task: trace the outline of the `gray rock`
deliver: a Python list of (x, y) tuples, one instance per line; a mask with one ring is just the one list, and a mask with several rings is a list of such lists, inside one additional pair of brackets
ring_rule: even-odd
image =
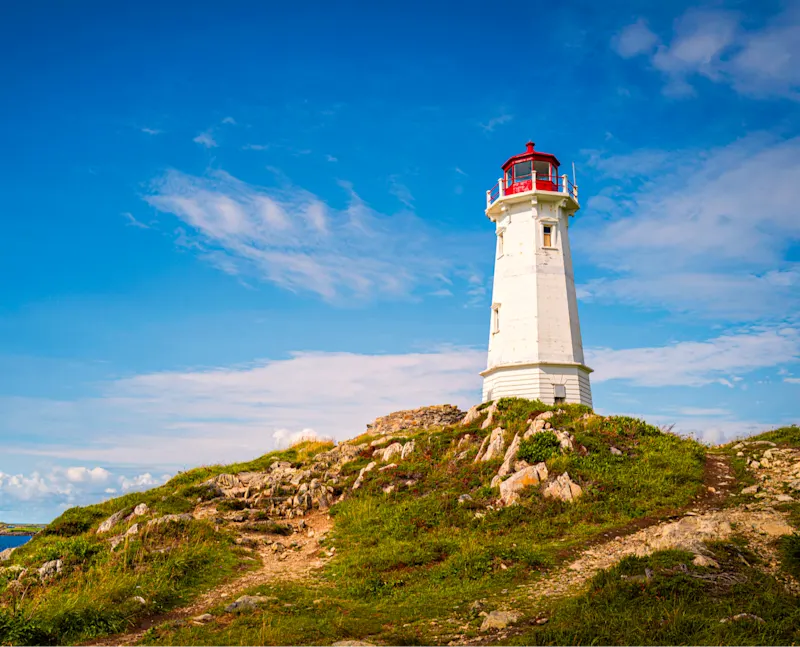
[(494, 416), (497, 412), (497, 402), (495, 401), (486, 409), (487, 417), (481, 425), (481, 429), (486, 429), (490, 428), (493, 423)]
[(513, 463), (516, 459), (520, 444), (520, 439), (519, 434), (515, 434), (513, 439), (505, 453), (503, 462), (499, 470), (497, 475), (502, 478), (511, 472)]
[(399, 443), (396, 442), (383, 449), (374, 450), (373, 458), (384, 461), (389, 461), (393, 456), (402, 454), (403, 446)]
[(496, 610), (489, 613), (484, 619), (479, 630), (484, 631), (503, 629), (518, 621), (520, 617), (519, 613), (511, 611), (500, 611)]
[(415, 450), (415, 442), (416, 441), (412, 440), (403, 445), (401, 456), (401, 460), (407, 459)]
[(582, 490), (579, 485), (573, 482), (566, 471), (544, 489), (543, 495), (547, 498), (555, 498), (564, 501), (571, 502), (582, 496)]
[(746, 495), (752, 495), (756, 494), (759, 490), (760, 489), (759, 485), (756, 484), (742, 489), (741, 494)]
[(118, 523), (125, 517), (125, 510), (120, 510), (113, 514), (101, 523), (98, 528), (98, 533), (104, 533), (109, 531)]
[(164, 524), (190, 521), (194, 519), (193, 515), (189, 513), (184, 513), (182, 514), (170, 514), (147, 521), (147, 527), (157, 527)]
[(759, 616), (749, 613), (740, 613), (732, 616), (721, 619), (719, 623), (727, 623), (745, 621), (749, 621), (759, 623), (763, 623), (766, 621)]
[(58, 559), (45, 562), (38, 570), (39, 577), (44, 580), (62, 572), (63, 568), (63, 562), (59, 559)]
[(12, 553), (16, 548), (17, 547), (12, 547), (6, 549), (2, 551), (0, 551), (0, 562), (7, 561), (10, 559)]
[(352, 489), (354, 490), (359, 489), (361, 485), (365, 474), (375, 468), (377, 463), (373, 461), (368, 464), (368, 465), (361, 469), (357, 478), (353, 485)]
[(234, 602), (225, 607), (225, 611), (229, 613), (242, 611), (255, 608), (277, 598), (270, 596), (252, 596), (246, 595), (239, 598)]
[(466, 426), (472, 423), (480, 417), (482, 412), (479, 409), (480, 405), (475, 405), (470, 408), (465, 416), (459, 424), (463, 426)]
[(146, 503), (139, 503), (134, 509), (131, 516), (133, 517), (142, 516), (149, 512), (149, 508)]
[(472, 497), (467, 493), (463, 494), (458, 497), (458, 503), (461, 504), (465, 503), (469, 501), (472, 501)]
[(715, 560), (711, 558), (701, 554), (696, 554), (692, 562), (692, 563), (697, 566), (709, 568), (720, 568), (719, 563)]
[(619, 456), (623, 455), (623, 452), (617, 448), (611, 445), (610, 450), (610, 451), (612, 455)]
[(125, 536), (126, 537), (132, 536), (138, 534), (139, 528), (139, 523), (135, 523), (126, 531)]
[(214, 620), (214, 616), (208, 612), (203, 614), (199, 615), (192, 618), (192, 622), (199, 624), (205, 624)]
[(131, 600), (138, 603), (142, 605), (146, 605), (146, 600), (141, 596), (135, 596), (131, 598)]
[(476, 462), (480, 461), (485, 462), (497, 458), (503, 453), (505, 447), (504, 434), (504, 430), (500, 427), (498, 427), (493, 430), (485, 447), (483, 454), (479, 453), (476, 457)]
[(519, 471), (514, 474), (504, 481), (499, 484), (500, 490), (500, 498), (504, 505), (510, 505), (516, 503), (519, 498), (519, 492), (524, 488), (528, 486), (537, 485), (548, 478), (548, 473), (546, 463), (542, 462)]

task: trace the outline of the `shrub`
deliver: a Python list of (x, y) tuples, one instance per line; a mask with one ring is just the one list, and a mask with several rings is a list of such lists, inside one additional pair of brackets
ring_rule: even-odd
[(248, 508), (248, 502), (242, 499), (224, 499), (218, 503), (216, 507), (218, 511), (240, 511)]
[(184, 488), (179, 492), (179, 496), (192, 500), (208, 501), (216, 498), (220, 495), (218, 490), (214, 487), (210, 485), (191, 485)]
[(537, 463), (545, 461), (560, 451), (560, 442), (554, 433), (550, 431), (543, 431), (533, 435), (530, 439), (523, 439), (520, 443), (518, 454), (518, 458), (526, 461), (530, 463)]
[(74, 507), (67, 510), (59, 517), (42, 530), (41, 534), (45, 536), (50, 535), (54, 536), (69, 537), (82, 534), (87, 531), (99, 520), (106, 515), (95, 507)]

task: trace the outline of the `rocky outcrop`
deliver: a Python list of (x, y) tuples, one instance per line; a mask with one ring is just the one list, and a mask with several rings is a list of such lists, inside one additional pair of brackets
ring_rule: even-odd
[(104, 533), (110, 531), (114, 526), (125, 518), (126, 514), (126, 510), (123, 509), (113, 514), (101, 523), (98, 528), (97, 533)]
[(38, 574), (41, 579), (44, 580), (48, 579), (62, 572), (63, 568), (63, 563), (61, 559), (56, 559), (44, 563), (38, 570)]
[(519, 493), (526, 487), (539, 485), (548, 478), (548, 471), (545, 463), (543, 462), (535, 465), (526, 467), (517, 472), (504, 481), (499, 484), (501, 502), (505, 505), (511, 505), (517, 502), (519, 498)]
[(17, 548), (15, 547), (11, 547), (3, 550), (4, 551), (0, 551), (0, 562), (7, 561), (10, 559), (12, 552)]
[(147, 523), (148, 528), (161, 526), (165, 524), (177, 523), (190, 521), (194, 519), (193, 515), (189, 513), (185, 513), (181, 514), (170, 514), (149, 520)]
[(367, 433), (375, 435), (383, 435), (394, 434), (400, 431), (411, 430), (419, 430), (428, 428), (445, 426), (457, 424), (463, 419), (465, 414), (456, 406), (447, 404), (417, 408), (419, 409), (399, 411), (379, 418), (367, 425)]
[(547, 498), (554, 498), (562, 501), (571, 502), (579, 498), (582, 494), (582, 490), (580, 486), (573, 482), (568, 473), (564, 472), (545, 488), (542, 495)]
[(489, 429), (494, 422), (494, 418), (497, 413), (498, 409), (497, 401), (495, 401), (486, 409), (485, 409), (487, 416), (481, 426), (481, 429)]
[(491, 434), (485, 438), (473, 462), (485, 462), (501, 456), (505, 448), (504, 430), (498, 426)]
[(366, 466), (360, 470), (359, 474), (354, 483), (352, 489), (357, 490), (361, 485), (363, 483), (364, 475), (376, 467), (377, 463), (373, 461)]

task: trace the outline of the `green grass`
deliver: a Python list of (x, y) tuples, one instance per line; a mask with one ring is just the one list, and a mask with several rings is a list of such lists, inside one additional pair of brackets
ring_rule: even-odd
[[(711, 547), (715, 558), (722, 567), (718, 570), (692, 566), (692, 554), (666, 550), (644, 558), (630, 557), (595, 577), (588, 592), (575, 598), (550, 603), (544, 611), (550, 621), (541, 627), (522, 629), (520, 633), (504, 643), (529, 645), (632, 644), (648, 645), (681, 644), (710, 645), (746, 645), (797, 644), (800, 638), (800, 601), (772, 577), (744, 564), (740, 556), (744, 550), (734, 544), (716, 544)], [(741, 613), (751, 613), (764, 619), (764, 623), (745, 621), (721, 623), (721, 619)], [(647, 567), (654, 573), (650, 581), (641, 581)], [(745, 553), (748, 563), (753, 564), (756, 557)], [(637, 580), (624, 580), (623, 576), (638, 576)]]
[[(624, 418), (579, 420), (587, 408), (561, 405), (569, 411), (554, 417), (562, 428), (570, 428), (580, 442), (591, 449), (588, 456), (556, 454), (547, 460), (551, 474), (566, 471), (583, 486), (585, 495), (575, 505), (543, 498), (533, 489), (515, 506), (493, 510), (498, 491), (487, 486), (501, 461), (474, 464), (470, 458), (455, 461), (457, 441), (466, 433), (477, 436), (473, 449), (490, 430), (480, 431), (478, 422), (468, 428), (456, 427), (407, 435), (416, 440), (417, 451), (393, 470), (368, 472), (358, 493), (330, 509), (336, 524), (325, 545), (336, 547), (336, 555), (315, 585), (279, 584), (251, 591), (279, 598), (261, 610), (227, 617), (219, 607), (214, 613), (226, 616), (220, 625), (163, 627), (148, 635), (148, 644), (259, 644), (326, 643), (354, 637), (393, 644), (424, 644), (434, 641), (428, 622), (457, 613), (465, 613), (474, 599), (501, 596), (503, 591), (544, 576), (551, 567), (562, 562), (570, 549), (577, 549), (601, 533), (646, 515), (664, 514), (688, 503), (702, 488), (705, 449), (693, 441), (666, 434), (638, 420)], [(530, 416), (553, 408), (536, 402), (512, 399), (501, 400), (497, 419), (509, 436), (525, 429)], [(342, 471), (352, 476), (371, 459), (367, 452)], [(626, 456), (615, 456), (609, 451), (612, 445), (625, 450)], [(468, 492), (473, 500), (459, 505), (458, 496)], [(397, 487), (390, 495), (382, 491), (388, 484)]]

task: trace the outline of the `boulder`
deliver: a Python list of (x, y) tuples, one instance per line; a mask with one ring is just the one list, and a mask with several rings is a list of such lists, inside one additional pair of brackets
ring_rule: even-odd
[(479, 453), (476, 457), (476, 462), (480, 461), (485, 462), (499, 457), (503, 453), (505, 446), (504, 435), (504, 431), (501, 427), (497, 427), (491, 434), (484, 450), (483, 454)]
[(214, 616), (208, 612), (203, 614), (199, 615), (192, 618), (192, 622), (198, 624), (205, 624), (214, 620)]
[(503, 477), (512, 472), (513, 461), (515, 461), (520, 445), (520, 439), (519, 434), (515, 434), (513, 439), (505, 453), (503, 462), (498, 472), (498, 477)]
[(189, 513), (185, 513), (181, 514), (170, 514), (147, 521), (147, 527), (158, 527), (164, 524), (184, 522), (190, 521), (194, 519), (193, 515)]
[(538, 485), (548, 477), (547, 465), (543, 462), (521, 470), (499, 484), (500, 490), (500, 498), (504, 505), (510, 505), (516, 503), (519, 498), (519, 493), (523, 488), (534, 485)]
[(234, 612), (239, 612), (244, 610), (253, 609), (277, 598), (270, 596), (254, 596), (246, 595), (240, 597), (234, 602), (225, 607), (225, 611), (229, 613)]
[(0, 551), (0, 562), (7, 561), (10, 559), (12, 552), (17, 548), (15, 547), (11, 547)]
[(486, 429), (490, 428), (493, 423), (494, 416), (497, 412), (497, 402), (495, 401), (486, 409), (487, 417), (481, 425), (481, 429)]
[(146, 503), (139, 503), (134, 509), (131, 516), (135, 517), (139, 516), (143, 516), (149, 512), (149, 508)]
[(378, 464), (373, 461), (366, 466), (360, 470), (359, 474), (354, 483), (352, 489), (354, 490), (359, 489), (361, 485), (365, 474), (373, 469)]
[(62, 572), (63, 568), (63, 563), (61, 559), (56, 559), (44, 563), (38, 570), (39, 577), (44, 580)]
[(383, 449), (374, 450), (373, 458), (384, 461), (389, 461), (393, 456), (402, 454), (403, 446), (399, 443), (396, 442)]
[(731, 536), (733, 531), (729, 522), (721, 519), (705, 517), (687, 516), (679, 520), (662, 526), (647, 543), (652, 551), (676, 549), (697, 553), (705, 552), (705, 541), (711, 541), (726, 540)]
[(138, 534), (139, 529), (139, 525), (138, 523), (134, 523), (125, 533), (125, 537), (133, 536), (134, 535)]
[(623, 455), (623, 452), (617, 448), (611, 445), (610, 450), (610, 451), (612, 455), (619, 456)]
[(756, 484), (742, 489), (741, 494), (744, 495), (752, 495), (756, 494), (759, 490), (760, 489), (759, 485)]
[(125, 513), (125, 509), (118, 511), (110, 516), (99, 525), (97, 532), (100, 533), (104, 533), (109, 531), (126, 516)]
[(567, 472), (564, 472), (545, 488), (543, 495), (547, 498), (553, 498), (568, 502), (572, 502), (582, 495), (582, 488), (572, 481)]
[(511, 611), (500, 611), (496, 610), (489, 613), (484, 619), (479, 630), (484, 631), (503, 629), (518, 621), (520, 617), (519, 613)]
[(473, 405), (468, 411), (460, 423), (460, 425), (465, 426), (470, 424), (479, 419), (482, 413), (480, 409), (479, 410), (480, 405)]
[(412, 440), (403, 445), (401, 456), (401, 460), (407, 459), (415, 450), (415, 442), (416, 441)]

